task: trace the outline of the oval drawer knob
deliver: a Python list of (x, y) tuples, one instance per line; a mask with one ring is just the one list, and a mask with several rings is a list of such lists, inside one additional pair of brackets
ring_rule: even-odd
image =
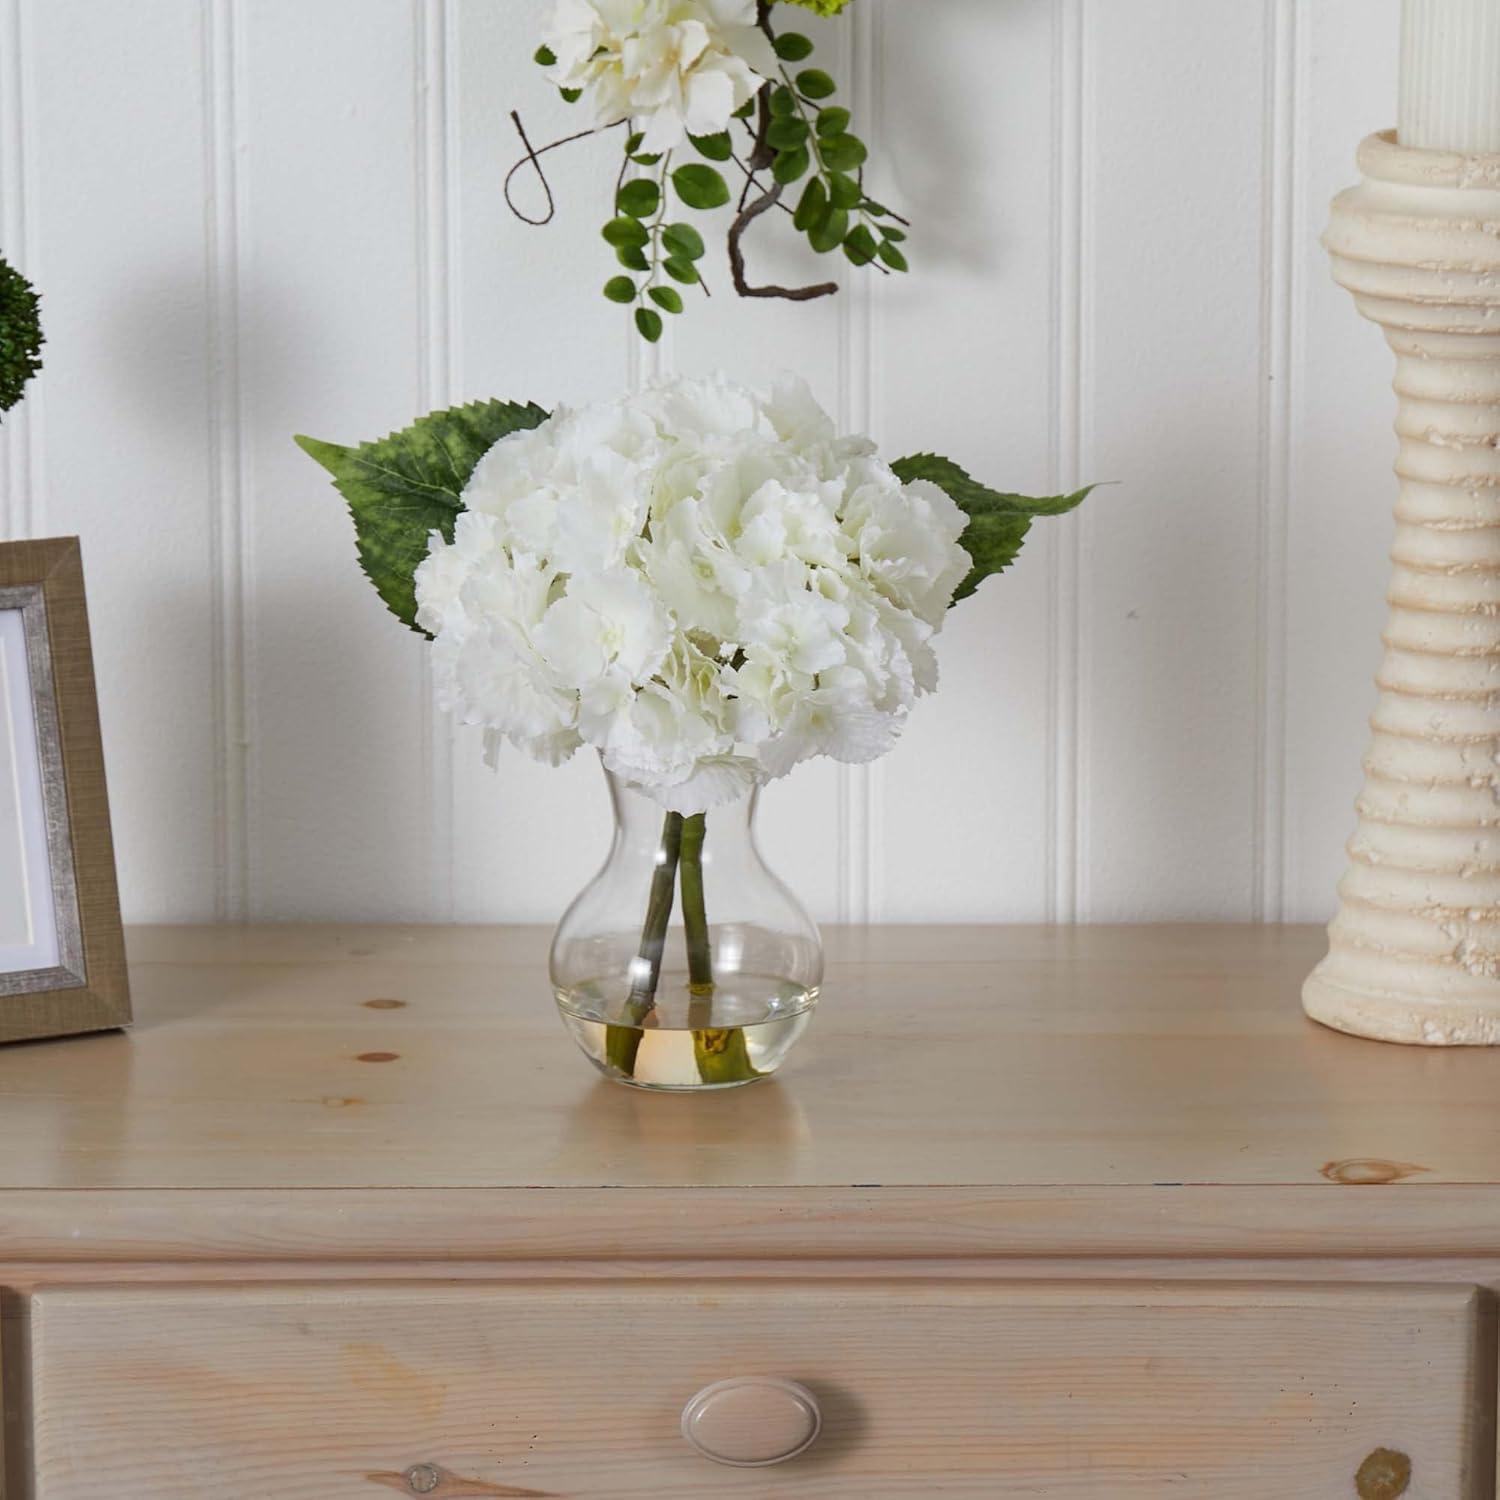
[(768, 1466), (795, 1458), (812, 1444), (821, 1430), (821, 1415), (817, 1400), (808, 1389), (792, 1381), (767, 1377), (740, 1377), (716, 1382), (699, 1391), (687, 1404), (682, 1415), (682, 1434), (695, 1449), (714, 1462), (739, 1467)]

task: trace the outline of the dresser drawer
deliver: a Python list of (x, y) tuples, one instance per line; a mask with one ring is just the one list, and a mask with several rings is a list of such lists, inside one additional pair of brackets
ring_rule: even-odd
[[(603, 1280), (41, 1290), (32, 1300), (30, 1348), (35, 1500), (362, 1500), (388, 1495), (601, 1497), (777, 1497), (1054, 1496), (1365, 1496), (1367, 1500), (1488, 1500), (1492, 1475), (1495, 1347), (1489, 1295), (1466, 1288), (1145, 1285), (952, 1281)], [(802, 1456), (770, 1468), (728, 1468), (698, 1454), (681, 1435), (683, 1404), (710, 1383), (745, 1375), (800, 1382), (821, 1407), (822, 1432)]]

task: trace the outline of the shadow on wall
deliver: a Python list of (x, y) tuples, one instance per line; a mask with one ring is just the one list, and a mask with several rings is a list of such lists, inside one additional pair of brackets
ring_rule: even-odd
[[(914, 222), (921, 268), (931, 278), (946, 270), (997, 273), (1015, 236), (1008, 224), (1009, 215), (1025, 212), (1024, 199), (1004, 182), (1003, 165), (1015, 159), (1015, 149), (995, 153), (989, 140), (974, 130), (973, 95), (997, 88), (994, 60), (987, 48), (974, 48), (971, 40), (994, 31), (994, 0), (943, 0), (941, 5), (891, 5), (880, 13), (881, 56), (873, 59), (873, 87), (882, 112), (879, 120), (869, 118), (870, 104), (862, 97), (856, 101), (867, 123), (852, 126), (875, 145), (876, 192), (889, 192), (891, 206)], [(970, 72), (955, 77), (950, 68), (901, 68), (898, 60), (923, 54), (963, 60)], [(1050, 136), (1050, 121), (1039, 121), (1038, 137)]]

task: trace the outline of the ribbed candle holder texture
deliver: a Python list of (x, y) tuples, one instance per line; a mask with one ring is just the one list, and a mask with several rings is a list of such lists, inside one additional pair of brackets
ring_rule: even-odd
[(1393, 132), (1368, 138), (1358, 152), (1363, 181), (1336, 198), (1325, 240), (1337, 282), (1353, 293), (1359, 312), (1382, 326), (1397, 360), (1398, 499), (1383, 656), (1355, 828), (1327, 956), (1304, 984), (1304, 1006), (1312, 1018), (1343, 1031), (1391, 1041), (1443, 1045), (1500, 1043), (1500, 154), (1468, 155), (1396, 145)]

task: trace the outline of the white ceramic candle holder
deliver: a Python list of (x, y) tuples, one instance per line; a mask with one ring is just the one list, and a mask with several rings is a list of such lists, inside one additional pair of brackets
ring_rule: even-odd
[(1500, 1043), (1500, 155), (1407, 149), (1385, 133), (1365, 140), (1358, 154), (1364, 181), (1336, 198), (1325, 240), (1337, 282), (1352, 292), (1360, 313), (1381, 325), (1397, 358), (1398, 495), (1388, 618), (1363, 789), (1328, 954), (1306, 981), (1302, 997), (1309, 1016), (1339, 1030), (1391, 1041), (1443, 1045)]

